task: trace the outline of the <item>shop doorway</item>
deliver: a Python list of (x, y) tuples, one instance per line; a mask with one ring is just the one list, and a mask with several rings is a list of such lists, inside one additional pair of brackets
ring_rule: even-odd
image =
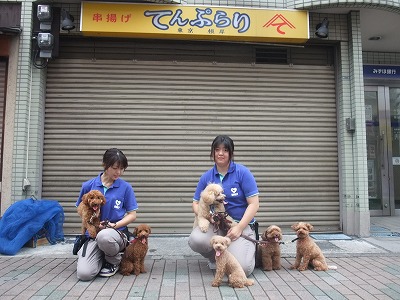
[(367, 155), (368, 173), (369, 205), (371, 216), (388, 216), (395, 215), (395, 210), (400, 208), (400, 185), (395, 183), (400, 181), (400, 87), (376, 86), (365, 86), (365, 110)]

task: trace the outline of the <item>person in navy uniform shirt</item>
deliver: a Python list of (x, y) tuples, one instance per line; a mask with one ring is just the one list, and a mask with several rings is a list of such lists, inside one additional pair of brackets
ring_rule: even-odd
[(242, 233), (252, 239), (256, 239), (255, 232), (255, 216), (259, 208), (259, 193), (256, 181), (249, 169), (243, 165), (234, 162), (234, 142), (229, 136), (223, 135), (218, 135), (211, 144), (211, 149), (210, 158), (215, 162), (214, 166), (200, 177), (193, 199), (192, 210), (197, 215), (200, 194), (209, 183), (218, 183), (222, 185), (225, 196), (225, 207), (227, 214), (239, 224), (224, 232), (220, 228), (216, 233), (212, 224), (206, 233), (203, 233), (198, 226), (193, 229), (188, 242), (191, 249), (196, 252), (209, 259), (209, 268), (215, 269), (215, 252), (210, 244), (211, 237), (216, 234), (220, 235), (227, 236), (232, 240), (229, 250), (237, 259), (248, 277), (253, 271), (255, 266), (255, 259), (256, 247), (255, 243), (250, 240), (241, 237)]
[[(106, 151), (103, 156), (103, 165), (104, 171), (97, 176), (83, 183), (76, 205), (77, 207), (82, 200), (82, 196), (91, 190), (98, 190), (103, 193), (106, 199), (106, 204), (101, 207), (100, 221), (107, 221), (100, 226), (100, 230), (95, 240), (90, 239), (86, 247), (82, 247), (78, 252), (77, 273), (78, 280), (86, 281), (90, 280), (98, 275), (104, 277), (108, 277), (112, 276), (118, 271), (122, 253), (126, 246), (128, 241), (127, 225), (128, 225), (136, 220), (136, 211), (138, 208), (133, 188), (129, 183), (120, 178), (125, 170), (128, 166), (128, 160), (121, 150), (115, 148), (111, 148)], [(85, 254), (83, 255), (83, 248), (85, 248)]]

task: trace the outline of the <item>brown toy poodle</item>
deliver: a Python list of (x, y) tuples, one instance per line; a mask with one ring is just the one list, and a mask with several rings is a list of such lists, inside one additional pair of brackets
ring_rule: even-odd
[(254, 284), (253, 280), (247, 278), (243, 269), (236, 258), (227, 250), (231, 242), (230, 238), (217, 235), (215, 235), (211, 238), (210, 243), (212, 246), (216, 253), (215, 257), (216, 261), (216, 270), (215, 277), (212, 283), (212, 287), (217, 287), (221, 285), (225, 273), (228, 277), (228, 283), (230, 287), (237, 288), (242, 288), (245, 286), (250, 286)]
[(141, 273), (146, 273), (144, 265), (144, 261), (148, 250), (148, 238), (151, 232), (150, 226), (146, 224), (139, 224), (134, 230), (135, 239), (127, 246), (123, 255), (122, 254), (122, 258), (119, 271), (122, 275), (129, 276), (132, 272), (137, 276)]
[(281, 267), (281, 255), (280, 242), (282, 239), (282, 233), (281, 228), (275, 225), (270, 225), (264, 232), (261, 237), (262, 240), (268, 242), (268, 243), (258, 245), (258, 252), (260, 255), (261, 264), (264, 271), (279, 270)]
[(290, 269), (296, 269), (300, 271), (307, 270), (310, 265), (316, 271), (325, 271), (329, 269), (337, 269), (337, 266), (328, 266), (325, 260), (325, 258), (320, 248), (310, 236), (309, 234), (313, 227), (311, 224), (303, 222), (294, 223), (291, 228), (295, 231), (297, 236), (296, 253), (296, 259), (294, 265), (291, 266)]
[(78, 214), (81, 216), (82, 222), (82, 234), (86, 234), (85, 233), (87, 229), (90, 237), (95, 238), (100, 229), (99, 230), (100, 220), (100, 216), (101, 208), (106, 202), (104, 195), (100, 191), (96, 190), (92, 190), (82, 196), (82, 200), (77, 209)]
[[(220, 184), (210, 183), (201, 193), (198, 208), (198, 212), (194, 222), (193, 228), (199, 225), (201, 232), (207, 232), (209, 227), (211, 216), (212, 218), (211, 209), (213, 208), (214, 213), (225, 213), (225, 209), (224, 204), (225, 196), (223, 193), (223, 189)], [(226, 216), (226, 224), (229, 223), (229, 227), (233, 226), (237, 224), (230, 216)]]

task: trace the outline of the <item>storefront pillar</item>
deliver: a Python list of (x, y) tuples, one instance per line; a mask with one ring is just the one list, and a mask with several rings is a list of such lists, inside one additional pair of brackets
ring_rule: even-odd
[(339, 117), (339, 121), (341, 164), (341, 203), (343, 232), (347, 234), (363, 237), (369, 236), (370, 220), (368, 196), (367, 159), (365, 132), (365, 119), (364, 96), (363, 74), (362, 63), (362, 51), (360, 27), (360, 13), (355, 11), (348, 14), (348, 41), (342, 41), (340, 49), (341, 53), (340, 56), (342, 60), (340, 65), (339, 76), (338, 95), (339, 103), (338, 107)]

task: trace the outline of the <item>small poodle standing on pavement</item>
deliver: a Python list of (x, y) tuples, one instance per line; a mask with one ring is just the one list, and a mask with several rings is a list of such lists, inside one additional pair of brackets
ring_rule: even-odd
[(296, 253), (296, 259), (294, 265), (291, 266), (290, 269), (296, 269), (300, 271), (308, 270), (308, 266), (313, 267), (315, 271), (325, 271), (329, 269), (337, 269), (337, 266), (328, 266), (325, 260), (325, 258), (321, 250), (309, 234), (313, 227), (311, 224), (303, 222), (294, 223), (291, 228), (295, 231), (297, 236)]
[(215, 277), (212, 283), (212, 287), (217, 287), (221, 285), (225, 273), (228, 277), (228, 283), (230, 287), (237, 288), (242, 288), (245, 286), (250, 286), (254, 284), (253, 280), (247, 278), (241, 266), (237, 260), (227, 249), (231, 242), (231, 240), (227, 237), (226, 237), (216, 235), (211, 238), (210, 243), (215, 251), (216, 253), (215, 260), (216, 258), (216, 272)]

